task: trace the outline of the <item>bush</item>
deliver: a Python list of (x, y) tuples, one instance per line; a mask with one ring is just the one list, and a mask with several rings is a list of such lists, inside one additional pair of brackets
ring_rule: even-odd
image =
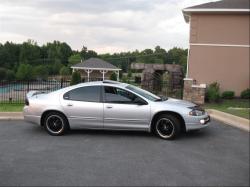
[(117, 76), (115, 72), (113, 72), (110, 77), (110, 80), (117, 81)]
[(60, 75), (63, 76), (67, 76), (71, 74), (70, 70), (71, 69), (65, 66), (63, 66), (60, 70)]
[(222, 98), (225, 99), (233, 99), (235, 95), (235, 92), (233, 91), (224, 91), (222, 94)]
[(241, 98), (246, 99), (250, 99), (250, 89), (249, 88), (247, 89), (242, 91), (241, 94)]
[(207, 90), (206, 96), (208, 101), (211, 102), (218, 102), (220, 98), (219, 88), (219, 84), (217, 82), (213, 82), (215, 83), (210, 84)]
[(126, 83), (128, 83), (128, 80), (127, 76), (126, 76), (123, 74), (121, 82)]
[(76, 72), (73, 72), (71, 82), (70, 84), (73, 85), (77, 84), (81, 82), (81, 77), (79, 72), (78, 71), (74, 71)]

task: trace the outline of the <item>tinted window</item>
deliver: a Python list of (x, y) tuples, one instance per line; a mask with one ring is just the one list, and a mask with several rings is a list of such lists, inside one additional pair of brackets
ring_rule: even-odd
[(156, 101), (160, 99), (161, 98), (147, 91), (131, 85), (130, 85), (126, 87), (128, 89), (148, 99), (152, 101)]
[(64, 99), (71, 100), (81, 101), (92, 102), (100, 102), (100, 93), (101, 87), (99, 86), (89, 86), (85, 87), (77, 88), (75, 89), (70, 91), (65, 94), (64, 95)]
[(105, 101), (111, 103), (118, 103), (131, 104), (135, 103), (135, 100), (140, 99), (140, 98), (132, 93), (122, 89), (114, 87), (107, 87), (106, 85), (105, 90)]

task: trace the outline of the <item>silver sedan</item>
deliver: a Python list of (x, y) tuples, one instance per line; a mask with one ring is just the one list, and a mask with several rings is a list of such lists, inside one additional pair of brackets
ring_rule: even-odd
[(208, 126), (210, 119), (209, 115), (201, 108), (197, 105), (193, 103), (181, 100), (170, 98), (162, 98), (142, 89), (128, 84), (112, 81), (102, 81), (98, 82), (93, 82), (83, 83), (58, 90), (47, 94), (36, 91), (31, 91), (27, 94), (23, 111), (25, 120), (43, 126), (50, 135), (62, 135), (72, 128), (123, 130), (131, 130), (152, 132), (164, 139), (173, 139), (178, 136), (181, 131), (185, 132), (191, 130), (200, 129)]

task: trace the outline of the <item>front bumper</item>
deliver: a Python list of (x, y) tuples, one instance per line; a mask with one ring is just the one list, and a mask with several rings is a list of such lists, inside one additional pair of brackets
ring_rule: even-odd
[(187, 120), (186, 121), (186, 131), (188, 131), (200, 129), (207, 127), (210, 123), (210, 119), (211, 120), (209, 115), (207, 114), (206, 114), (202, 116), (189, 116)]

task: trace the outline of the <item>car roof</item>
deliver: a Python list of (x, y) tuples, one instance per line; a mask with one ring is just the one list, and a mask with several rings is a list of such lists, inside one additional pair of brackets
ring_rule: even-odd
[(114, 86), (123, 87), (123, 88), (127, 86), (128, 86), (128, 84), (119, 82), (117, 81), (105, 80), (103, 81), (96, 81), (81, 83), (80, 83), (75, 86), (86, 86), (99, 85)]

